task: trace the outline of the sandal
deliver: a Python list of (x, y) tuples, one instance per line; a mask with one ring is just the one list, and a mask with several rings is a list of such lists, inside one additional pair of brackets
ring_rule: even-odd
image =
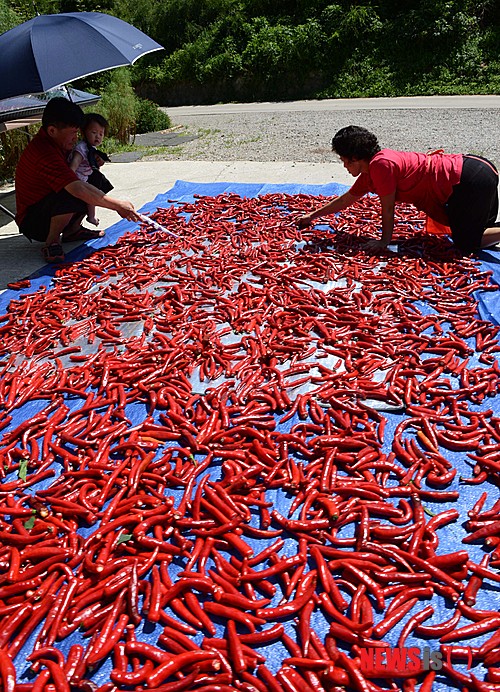
[(53, 243), (49, 245), (42, 248), (42, 254), (44, 258), (47, 263), (56, 263), (63, 262), (65, 258), (64, 252), (62, 246), (58, 243)]
[(96, 239), (104, 236), (105, 234), (104, 230), (93, 229), (89, 229), (83, 226), (81, 226), (77, 231), (68, 235), (63, 236), (65, 241), (70, 242), (83, 240), (87, 240)]

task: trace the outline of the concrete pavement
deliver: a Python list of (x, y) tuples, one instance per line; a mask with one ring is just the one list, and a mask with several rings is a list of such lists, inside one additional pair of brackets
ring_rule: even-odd
[[(106, 174), (114, 184), (113, 197), (131, 200), (137, 209), (172, 187), (176, 180), (185, 180), (193, 182), (284, 183), (321, 184), (332, 182), (351, 184), (353, 180), (339, 162), (326, 164), (295, 162), (261, 162), (153, 161), (143, 162), (139, 161), (130, 163), (112, 163), (106, 165)], [(19, 233), (15, 223), (0, 210), (0, 292), (5, 290), (7, 284), (28, 276), (44, 265), (40, 243), (31, 243)], [(121, 219), (116, 213), (105, 209), (97, 209), (101, 228), (105, 229)], [(14, 192), (11, 186), (0, 189), (0, 204), (14, 210)], [(64, 246), (70, 250), (79, 243), (69, 243)]]

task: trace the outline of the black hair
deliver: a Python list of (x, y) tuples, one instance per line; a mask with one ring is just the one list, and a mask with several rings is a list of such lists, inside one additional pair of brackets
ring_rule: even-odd
[(105, 134), (107, 134), (109, 128), (109, 124), (105, 117), (98, 113), (86, 113), (84, 116), (82, 125), (81, 127), (82, 131), (85, 131), (89, 125), (93, 122), (97, 123), (100, 127), (104, 128)]
[(375, 135), (366, 129), (358, 126), (350, 125), (339, 130), (332, 139), (332, 148), (335, 153), (349, 160), (369, 160), (377, 153), (382, 150)]
[(63, 97), (55, 97), (50, 100), (45, 107), (42, 116), (42, 126), (45, 130), (49, 126), (54, 126), (58, 128), (71, 127), (81, 127), (83, 120), (83, 111), (77, 104)]

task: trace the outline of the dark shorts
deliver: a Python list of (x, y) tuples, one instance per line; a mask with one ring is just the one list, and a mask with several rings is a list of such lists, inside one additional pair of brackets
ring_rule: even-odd
[(499, 209), (498, 188), (499, 177), (498, 172), (492, 163), (481, 157), (465, 154), (460, 182), (455, 186), (446, 206), (454, 244), (464, 252), (470, 252), (479, 248), (483, 234), (486, 228), (495, 225)]
[(44, 242), (48, 236), (52, 217), (72, 214), (76, 217), (85, 215), (87, 211), (87, 204), (83, 201), (75, 197), (64, 189), (57, 193), (52, 193), (48, 195), (40, 201), (30, 207), (19, 229), (21, 233), (31, 240), (35, 240), (40, 242)]

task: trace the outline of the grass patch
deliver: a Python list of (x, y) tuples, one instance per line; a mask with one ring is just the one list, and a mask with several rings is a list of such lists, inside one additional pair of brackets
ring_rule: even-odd
[(200, 128), (199, 128), (197, 132), (198, 137), (202, 138), (203, 137), (207, 137), (211, 135), (215, 135), (220, 133), (221, 131), (220, 129)]
[(233, 136), (229, 136), (224, 138), (223, 143), (224, 148), (229, 149), (235, 145), (239, 146), (243, 145), (250, 144), (260, 141), (262, 139), (261, 135), (256, 135), (250, 138), (244, 139), (238, 139)]
[(176, 157), (181, 155), (183, 150), (181, 145), (177, 145), (175, 146), (146, 147), (141, 147), (144, 151), (143, 158), (146, 157), (169, 155)]

